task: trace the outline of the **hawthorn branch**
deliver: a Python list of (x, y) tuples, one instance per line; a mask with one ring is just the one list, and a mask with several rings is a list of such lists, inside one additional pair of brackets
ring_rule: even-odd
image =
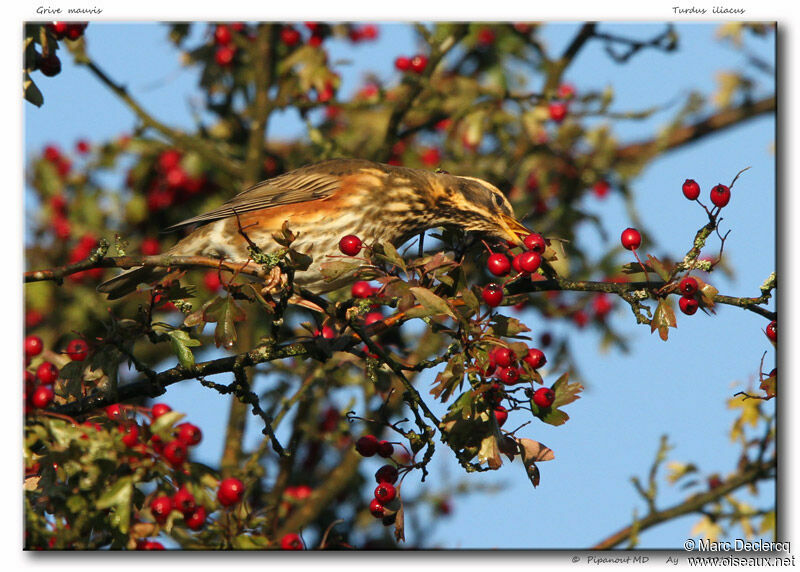
[(61, 281), (64, 277), (94, 268), (119, 268), (126, 269), (142, 266), (182, 269), (203, 268), (220, 269), (256, 277), (264, 277), (265, 273), (253, 263), (232, 262), (216, 258), (201, 256), (176, 256), (167, 254), (143, 256), (96, 257), (94, 252), (87, 258), (77, 262), (49, 269), (28, 271), (23, 274), (25, 283), (44, 281)]
[(114, 81), (87, 55), (76, 60), (76, 63), (85, 65), (97, 78), (126, 104), (146, 127), (153, 128), (169, 139), (176, 145), (186, 150), (194, 151), (204, 159), (224, 172), (234, 177), (240, 178), (242, 173), (242, 165), (230, 158), (229, 153), (223, 153), (213, 145), (201, 139), (192, 136), (170, 127), (154, 118), (129, 94), (127, 88)]
[(695, 123), (676, 128), (670, 132), (666, 139), (659, 138), (627, 144), (618, 148), (615, 152), (612, 166), (617, 167), (621, 163), (634, 162), (661, 152), (669, 151), (732, 127), (758, 116), (776, 112), (776, 99), (774, 95), (754, 102), (747, 102), (736, 108), (722, 110)]
[(645, 517), (607, 537), (590, 548), (592, 550), (608, 550), (620, 544), (629, 539), (635, 534), (664, 522), (692, 513), (702, 513), (705, 506), (722, 498), (740, 488), (764, 479), (771, 479), (776, 465), (776, 458), (755, 463), (738, 472), (720, 485), (705, 493), (697, 494), (669, 508), (658, 511), (652, 511)]

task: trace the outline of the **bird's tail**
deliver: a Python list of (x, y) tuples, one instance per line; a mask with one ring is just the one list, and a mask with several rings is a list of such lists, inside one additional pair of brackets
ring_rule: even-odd
[(168, 274), (167, 268), (143, 267), (136, 267), (125, 271), (118, 275), (98, 285), (97, 290), (108, 295), (108, 300), (114, 300), (122, 297), (134, 292), (140, 283), (149, 283), (158, 280)]

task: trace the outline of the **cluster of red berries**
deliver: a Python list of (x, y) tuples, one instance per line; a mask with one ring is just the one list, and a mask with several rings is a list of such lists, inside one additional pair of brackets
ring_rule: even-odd
[(182, 158), (181, 152), (176, 149), (166, 149), (160, 153), (155, 163), (155, 169), (157, 176), (153, 178), (152, 183), (148, 189), (146, 197), (148, 209), (152, 212), (164, 210), (176, 203), (184, 201), (197, 194), (204, 188), (206, 181), (204, 176), (191, 176), (181, 164)]
[[(729, 203), (731, 196), (731, 192), (728, 186), (722, 184), (718, 184), (710, 190), (710, 200), (715, 206), (721, 209)], [(682, 191), (685, 197), (690, 200), (697, 200), (700, 194), (700, 186), (694, 179), (686, 179), (682, 186)]]
[(73, 41), (79, 39), (83, 34), (88, 25), (88, 22), (65, 22), (61, 21), (46, 24), (47, 30), (53, 34), (57, 40), (68, 39)]
[(355, 446), (358, 453), (365, 457), (371, 457), (377, 454), (381, 457), (386, 458), (390, 458), (394, 452), (394, 448), (391, 442), (383, 440), (378, 440), (374, 435), (368, 434), (358, 439)]
[(422, 74), (428, 66), (428, 58), (422, 54), (418, 54), (411, 57), (400, 56), (395, 59), (394, 65), (396, 69), (402, 72), (412, 72), (418, 74)]
[(243, 23), (238, 22), (229, 24), (219, 24), (214, 27), (213, 37), (216, 48), (214, 55), (215, 62), (221, 67), (229, 67), (233, 62), (237, 52), (237, 47), (234, 41), (234, 34), (243, 32), (246, 29)]
[(484, 375), (491, 376), (506, 385), (512, 385), (524, 382), (525, 370), (525, 365), (536, 372), (548, 362), (544, 353), (539, 348), (528, 348), (527, 353), (520, 359), (511, 349), (501, 346), (495, 346), (488, 354), (489, 362)]
[[(369, 506), (370, 512), (377, 518), (382, 518), (385, 525), (392, 525), (399, 504), (397, 500), (397, 490), (393, 484), (397, 482), (399, 475), (399, 470), (393, 465), (386, 464), (380, 467), (375, 475), (378, 485), (374, 492), (374, 497)], [(385, 458), (390, 458), (394, 452), (394, 446), (389, 441), (379, 440), (372, 434), (368, 434), (359, 438), (355, 445), (356, 451), (364, 457), (371, 457), (375, 455)]]
[(569, 102), (575, 95), (575, 88), (570, 84), (562, 84), (558, 87), (556, 95), (557, 95), (558, 99), (549, 102), (548, 107), (548, 113), (551, 120), (560, 123), (566, 118), (569, 110)]
[[(512, 279), (522, 275), (533, 275), (540, 268), (542, 261), (542, 254), (546, 251), (547, 242), (540, 233), (531, 233), (523, 239), (526, 250), (517, 254), (510, 261), (506, 254), (500, 253), (491, 253), (487, 260), (487, 269), (494, 275), (499, 277), (508, 276), (513, 268), (516, 273)], [(482, 297), (485, 303), (491, 307), (497, 307), (503, 300), (503, 291), (501, 286), (495, 283), (491, 283), (483, 288)]]
[(351, 42), (355, 43), (359, 43), (363, 41), (373, 41), (377, 39), (379, 34), (378, 26), (371, 24), (367, 24), (362, 26), (352, 26), (348, 32), (348, 37)]
[[(53, 400), (55, 395), (53, 387), (59, 376), (59, 368), (51, 362), (46, 360), (39, 363), (34, 373), (27, 369), (34, 358), (40, 355), (44, 349), (44, 344), (40, 337), (33, 335), (28, 335), (24, 340), (25, 369), (24, 374), (24, 393), (25, 413), (29, 412), (30, 408), (41, 409), (47, 407)], [(89, 351), (88, 343), (81, 339), (73, 339), (68, 343), (65, 352), (72, 361), (83, 361), (87, 358)]]
[(681, 297), (679, 301), (679, 306), (682, 312), (687, 315), (694, 315), (700, 306), (695, 296), (699, 288), (699, 284), (696, 278), (689, 276), (683, 277), (679, 283), (679, 290), (681, 293)]

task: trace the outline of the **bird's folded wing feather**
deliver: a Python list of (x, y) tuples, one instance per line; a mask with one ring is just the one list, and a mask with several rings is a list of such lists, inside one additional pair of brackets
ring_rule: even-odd
[(342, 176), (305, 168), (296, 170), (259, 183), (240, 193), (213, 210), (186, 220), (171, 226), (166, 230), (172, 230), (198, 223), (206, 223), (251, 211), (326, 198), (337, 192), (342, 186)]

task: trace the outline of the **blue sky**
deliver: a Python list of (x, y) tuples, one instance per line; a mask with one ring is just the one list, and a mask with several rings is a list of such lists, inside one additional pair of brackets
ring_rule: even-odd
[[(630, 522), (633, 509), (645, 510), (629, 482), (629, 476), (646, 474), (663, 432), (675, 446), (669, 458), (697, 462), (702, 471), (726, 473), (734, 467), (738, 448), (730, 445), (726, 432), (733, 418), (724, 401), (736, 391), (731, 383), (755, 377), (762, 352), (768, 350), (765, 369), (773, 367), (774, 353), (761, 331), (767, 324), (761, 317), (727, 307), (714, 316), (679, 317), (679, 327), (665, 344), (643, 327), (636, 327), (629, 312), (618, 310), (611, 320), (631, 337), (631, 354), (600, 353), (595, 332), (542, 323), (532, 314), (526, 321), (537, 335), (545, 330), (566, 335), (589, 385), (582, 399), (567, 407), (572, 421), (557, 429), (537, 423), (522, 431), (556, 451), (556, 461), (541, 464), (542, 485), (533, 491), (519, 462), (505, 465), (498, 473), (470, 475), (469, 480), (483, 485), (500, 484), (503, 492), (492, 495), (477, 493), (456, 502), (454, 515), (440, 523), (431, 542), (452, 548), (565, 548), (587, 546)], [(764, 118), (663, 157), (646, 170), (634, 186), (642, 219), (659, 245), (655, 252), (682, 253), (706, 216), (682, 197), (679, 186), (685, 178), (696, 178), (704, 191), (718, 182), (728, 183), (741, 168), (752, 167), (737, 183), (725, 219), (732, 232), (725, 251), (738, 274), (733, 281), (715, 275), (711, 280), (724, 294), (756, 296), (759, 286), (775, 266), (775, 225), (774, 121)], [(664, 103), (692, 89), (712, 91), (716, 72), (744, 67), (741, 54), (712, 40), (716, 25), (691, 23), (678, 26), (681, 44), (677, 54), (644, 53), (623, 66), (613, 65), (598, 46), (587, 47), (566, 75), (580, 91), (613, 85), (617, 94), (614, 110), (637, 110)], [(164, 26), (130, 23), (114, 26), (97, 23), (86, 30), (91, 50), (103, 68), (127, 87), (154, 115), (180, 127), (192, 125), (187, 110), (196, 79), (193, 72), (182, 69), (175, 53), (167, 47)], [(133, 116), (101, 85), (65, 57), (62, 75), (39, 81), (47, 102), (42, 109), (24, 106), (24, 148), (29, 152), (53, 141), (68, 149), (82, 136), (98, 141), (131, 129)], [(340, 67), (346, 93), (356, 88), (367, 69), (390, 82), (395, 73), (390, 65), (396, 55), (415, 52), (414, 38), (406, 26), (382, 24), (380, 42), (353, 48), (344, 42), (332, 45), (331, 60), (347, 57), (353, 65)], [(206, 437), (198, 458), (212, 462), (219, 458), (224, 420), (215, 412), (227, 411), (227, 401), (189, 381), (170, 388), (164, 400), (202, 424)], [(587, 196), (585, 208), (601, 217), (612, 240), (605, 242), (588, 226), (579, 236), (579, 244), (595, 256), (615, 246), (619, 231), (630, 224), (621, 200), (615, 194), (602, 202)], [(697, 517), (688, 517), (641, 534), (642, 544), (649, 547), (679, 547)], [(440, 446), (431, 483), (453, 483), (465, 477)], [(618, 123), (617, 134), (625, 141), (651, 134), (669, 115), (669, 111), (645, 123)], [(649, 37), (663, 27), (653, 24), (601, 24), (601, 29)], [(548, 25), (544, 38), (556, 51), (572, 36), (574, 24)], [(271, 124), (271, 137), (289, 136), (299, 129), (295, 118), (288, 116)], [(767, 40), (747, 42), (760, 56), (772, 59), (772, 36)], [(679, 501), (683, 495), (663, 485), (662, 507)], [(771, 487), (761, 488), (760, 505), (769, 505)]]

